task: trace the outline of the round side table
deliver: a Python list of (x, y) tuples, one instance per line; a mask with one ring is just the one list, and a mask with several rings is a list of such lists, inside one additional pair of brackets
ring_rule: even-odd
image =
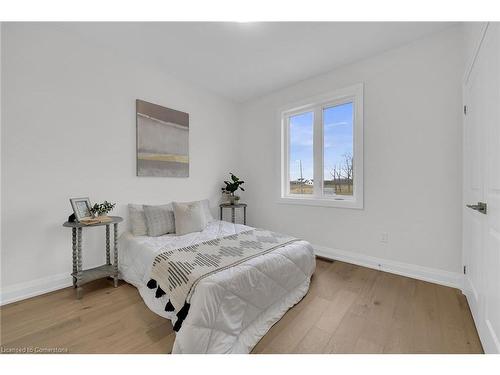
[(246, 225), (246, 212), (247, 204), (243, 203), (232, 204), (228, 203), (223, 203), (219, 205), (220, 209), (220, 220), (222, 220), (223, 214), (223, 209), (226, 208), (230, 208), (231, 210), (231, 222), (235, 224), (235, 209), (239, 209), (243, 208), (243, 224)]
[[(114, 287), (118, 287), (118, 246), (117, 242), (118, 232), (118, 223), (123, 221), (123, 217), (114, 216), (110, 216), (111, 221), (89, 225), (87, 225), (77, 222), (65, 222), (62, 226), (72, 228), (72, 243), (73, 265), (73, 271), (71, 274), (73, 278), (73, 285), (76, 289), (76, 295), (79, 300), (82, 295), (82, 285), (89, 282), (100, 278), (111, 277), (114, 279)], [(82, 267), (82, 228), (90, 228), (106, 226), (106, 264), (91, 269), (83, 270)], [(113, 264), (111, 263), (110, 250), (110, 225), (113, 224), (114, 230), (114, 239), (113, 243), (114, 255)]]

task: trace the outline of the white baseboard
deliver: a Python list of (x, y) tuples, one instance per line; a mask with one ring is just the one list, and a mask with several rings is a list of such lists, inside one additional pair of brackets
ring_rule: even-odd
[(72, 277), (67, 273), (61, 274), (38, 279), (1, 288), (0, 293), (0, 306), (50, 292), (67, 287), (72, 286)]
[(451, 287), (462, 289), (463, 285), (463, 274), (426, 267), (384, 259), (348, 251), (328, 248), (323, 246), (313, 245), (316, 255), (322, 257), (354, 264), (378, 270), (408, 277)]
[[(413, 278), (456, 288), (462, 289), (463, 283), (463, 275), (457, 273), (383, 259), (352, 252), (328, 248), (321, 246), (313, 245), (316, 255), (326, 258), (337, 260), (383, 271)], [(0, 290), (0, 306), (3, 305), (43, 294), (70, 286), (72, 285), (72, 277), (65, 273), (5, 287)]]

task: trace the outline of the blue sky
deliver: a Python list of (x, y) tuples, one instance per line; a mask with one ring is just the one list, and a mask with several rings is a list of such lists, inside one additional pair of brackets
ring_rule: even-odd
[[(344, 154), (353, 152), (352, 146), (353, 138), (353, 103), (348, 103), (325, 109), (323, 113), (324, 129), (324, 175), (326, 180), (331, 180), (330, 170), (336, 165), (342, 164)], [(307, 179), (313, 179), (313, 115), (312, 111), (290, 117), (290, 179), (295, 180), (300, 177), (299, 160), (302, 160), (303, 177)]]

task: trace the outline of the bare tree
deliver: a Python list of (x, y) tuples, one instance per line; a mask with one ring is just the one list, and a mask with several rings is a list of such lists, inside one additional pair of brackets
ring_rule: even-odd
[(334, 193), (336, 192), (336, 183), (337, 185), (336, 179), (337, 173), (336, 166), (334, 166), (332, 170), (331, 168), (329, 172), (332, 178)]
[(348, 185), (348, 192), (352, 192), (353, 182), (353, 158), (352, 153), (348, 153), (343, 154), (344, 159), (344, 163), (342, 167), (343, 173), (345, 177), (346, 181)]
[(340, 192), (341, 192), (342, 184), (341, 186), (342, 178), (342, 170), (340, 166), (336, 165), (330, 170), (330, 174), (332, 177), (333, 185), (335, 193), (336, 194)]

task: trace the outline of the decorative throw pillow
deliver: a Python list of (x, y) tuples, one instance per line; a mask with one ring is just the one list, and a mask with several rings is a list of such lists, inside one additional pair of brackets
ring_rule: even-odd
[(159, 236), (170, 233), (175, 233), (175, 227), (174, 214), (172, 210), (172, 204), (165, 204), (167, 205), (154, 206), (144, 205), (144, 211), (146, 219), (147, 230), (148, 236)]
[(203, 205), (201, 201), (197, 201), (195, 202), (187, 202), (183, 203), (177, 202), (173, 202), (174, 215), (175, 219), (176, 230), (176, 234), (181, 235), (187, 234), (189, 233), (202, 231), (206, 227), (207, 223), (205, 211), (203, 208)]
[(147, 231), (146, 220), (144, 212), (143, 205), (135, 204), (128, 204), (129, 217), (130, 223), (130, 227), (131, 231), (134, 236), (143, 236), (147, 235)]

